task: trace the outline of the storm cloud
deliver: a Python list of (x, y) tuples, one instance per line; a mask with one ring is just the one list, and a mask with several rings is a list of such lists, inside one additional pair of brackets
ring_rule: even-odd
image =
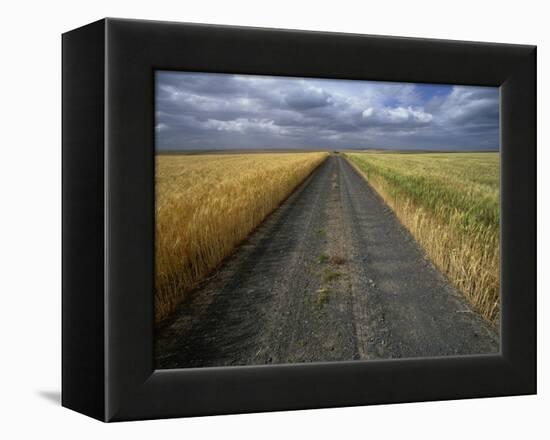
[(310, 148), (315, 149), (376, 148), (458, 150), (497, 150), (499, 146), (499, 88), (484, 87), (341, 80), (159, 71), (156, 75), (155, 120), (156, 148), (161, 151), (169, 150)]

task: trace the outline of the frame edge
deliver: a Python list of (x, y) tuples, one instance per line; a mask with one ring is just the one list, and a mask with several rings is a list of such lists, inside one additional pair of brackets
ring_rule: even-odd
[(105, 21), (101, 20), (62, 34), (62, 402), (63, 406), (99, 420), (105, 421), (104, 352), (104, 179), (104, 85)]

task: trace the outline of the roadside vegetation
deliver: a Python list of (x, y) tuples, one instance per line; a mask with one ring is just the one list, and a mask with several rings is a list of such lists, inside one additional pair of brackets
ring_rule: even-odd
[(215, 267), (271, 212), (327, 157), (327, 153), (289, 153), (259, 154), (230, 154), (184, 155), (175, 154), (157, 155), (156, 164), (155, 296), (155, 319), (157, 323), (169, 315), (181, 300), (212, 272)]
[(446, 153), (432, 154), (368, 153), (346, 153), (346, 157), (367, 180), (396, 214), (402, 223), (416, 239), (434, 263), (466, 297), (477, 310), (491, 323), (497, 324), (499, 315), (499, 153)]

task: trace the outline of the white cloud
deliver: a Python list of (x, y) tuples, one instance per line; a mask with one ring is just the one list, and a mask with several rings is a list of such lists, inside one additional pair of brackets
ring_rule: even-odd
[(486, 88), (480, 87), (476, 88), (461, 86), (454, 86), (451, 92), (442, 100), (435, 104), (438, 115), (438, 122), (441, 124), (455, 124), (478, 123), (485, 119), (489, 118), (496, 122), (499, 108), (498, 95), (492, 88)]
[(366, 119), (372, 116), (374, 111), (375, 110), (371, 107), (370, 107), (366, 109), (362, 112), (362, 117)]
[(419, 122), (423, 123), (427, 123), (433, 120), (433, 115), (424, 111), (423, 109), (417, 109), (410, 107), (409, 106), (408, 110), (411, 115), (412, 115), (413, 119)]
[(273, 120), (261, 119), (257, 119), (237, 118), (239, 119), (224, 121), (223, 120), (209, 119), (203, 123), (203, 128), (212, 129), (219, 131), (236, 132), (245, 134), (246, 133), (256, 133), (260, 132), (276, 134), (286, 134), (287, 130), (276, 125)]
[(394, 108), (386, 107), (376, 108), (369, 107), (362, 112), (362, 118), (371, 120), (374, 125), (374, 123), (383, 124), (403, 124), (407, 123), (413, 125), (421, 125), (430, 123), (433, 119), (433, 115), (423, 110), (425, 109), (410, 106), (406, 107), (399, 106)]
[(203, 124), (204, 128), (217, 130), (218, 131), (227, 131), (240, 132), (244, 132), (245, 126), (244, 128), (244, 123), (242, 119), (223, 121), (219, 120), (209, 119)]

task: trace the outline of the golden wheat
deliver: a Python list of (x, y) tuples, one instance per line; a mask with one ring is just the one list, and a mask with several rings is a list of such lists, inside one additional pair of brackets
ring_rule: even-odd
[(498, 153), (389, 154), (375, 153), (351, 153), (346, 155), (354, 166), (362, 173), (379, 194), (394, 211), (405, 227), (409, 230), (431, 259), (488, 321), (497, 324), (499, 315), (499, 164)]
[(177, 304), (201, 281), (272, 211), (327, 157), (326, 153), (260, 153), (254, 154), (182, 155), (156, 155), (156, 172), (155, 299), (155, 319), (157, 323), (169, 315)]

